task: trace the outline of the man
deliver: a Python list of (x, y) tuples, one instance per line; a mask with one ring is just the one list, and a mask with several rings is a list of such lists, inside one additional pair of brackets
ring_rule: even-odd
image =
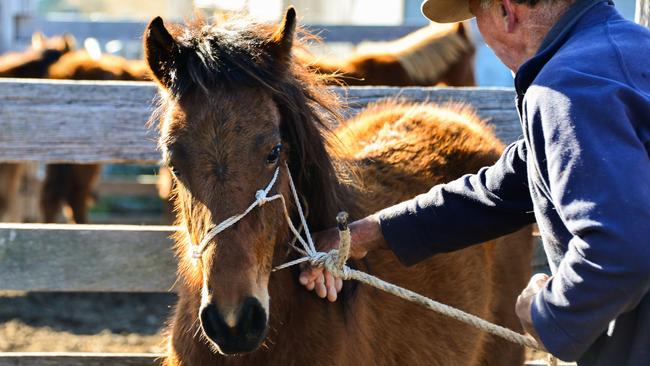
[[(650, 365), (650, 31), (622, 18), (610, 0), (428, 0), (423, 2), (423, 12), (429, 19), (439, 22), (461, 21), (475, 16), (484, 40), (516, 75), (517, 107), (522, 121), (523, 139), (508, 146), (498, 162), (491, 166), (447, 184), (434, 187), (427, 193), (352, 223), (352, 257), (358, 259), (379, 248), (391, 248), (404, 264), (411, 265), (437, 253), (452, 251), (506, 234), (533, 222), (538, 224), (554, 276), (535, 275), (518, 299), (516, 311), (525, 329), (553, 354), (564, 360), (577, 360), (580, 365)], [(300, 275), (301, 284), (334, 302), (342, 283), (321, 269), (309, 268)], [(337, 233), (331, 230), (316, 235), (322, 249), (338, 247)]]

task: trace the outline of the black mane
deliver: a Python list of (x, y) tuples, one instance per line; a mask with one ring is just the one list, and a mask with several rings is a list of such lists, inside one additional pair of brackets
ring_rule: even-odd
[(246, 23), (242, 21), (234, 21), (228, 23), (223, 27), (208, 25), (202, 22), (177, 30), (175, 36), (178, 46), (179, 57), (177, 57), (179, 64), (175, 65), (174, 92), (181, 98), (191, 87), (199, 87), (205, 92), (216, 87), (223, 87), (230, 88), (248, 86), (271, 88), (279, 83), (285, 74), (285, 67), (274, 61), (273, 57), (268, 50), (268, 40), (272, 33), (272, 29), (265, 24)]

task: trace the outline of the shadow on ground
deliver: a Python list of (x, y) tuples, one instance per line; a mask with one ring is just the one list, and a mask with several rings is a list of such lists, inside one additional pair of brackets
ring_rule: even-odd
[(82, 335), (92, 335), (107, 331), (114, 333), (135, 333), (145, 335), (153, 335), (159, 333), (164, 326), (176, 299), (176, 294), (162, 293), (148, 294), (124, 293), (0, 293), (0, 324), (11, 321), (18, 321), (32, 327), (47, 327), (53, 330)]

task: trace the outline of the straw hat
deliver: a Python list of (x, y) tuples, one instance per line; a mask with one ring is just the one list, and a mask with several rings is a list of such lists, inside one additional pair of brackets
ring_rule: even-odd
[(473, 18), (474, 16), (469, 9), (469, 0), (424, 0), (421, 7), (422, 12), (424, 16), (433, 21), (439, 23), (450, 23), (462, 21)]

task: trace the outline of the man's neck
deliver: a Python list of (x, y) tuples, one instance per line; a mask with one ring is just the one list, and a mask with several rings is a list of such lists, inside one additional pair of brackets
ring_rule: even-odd
[(515, 45), (519, 51), (515, 56), (510, 67), (513, 71), (517, 72), (522, 65), (537, 54), (542, 43), (550, 31), (560, 19), (570, 6), (570, 3), (555, 2), (543, 3), (538, 4), (530, 14), (531, 14), (520, 26), (518, 33), (520, 31), (519, 44)]

